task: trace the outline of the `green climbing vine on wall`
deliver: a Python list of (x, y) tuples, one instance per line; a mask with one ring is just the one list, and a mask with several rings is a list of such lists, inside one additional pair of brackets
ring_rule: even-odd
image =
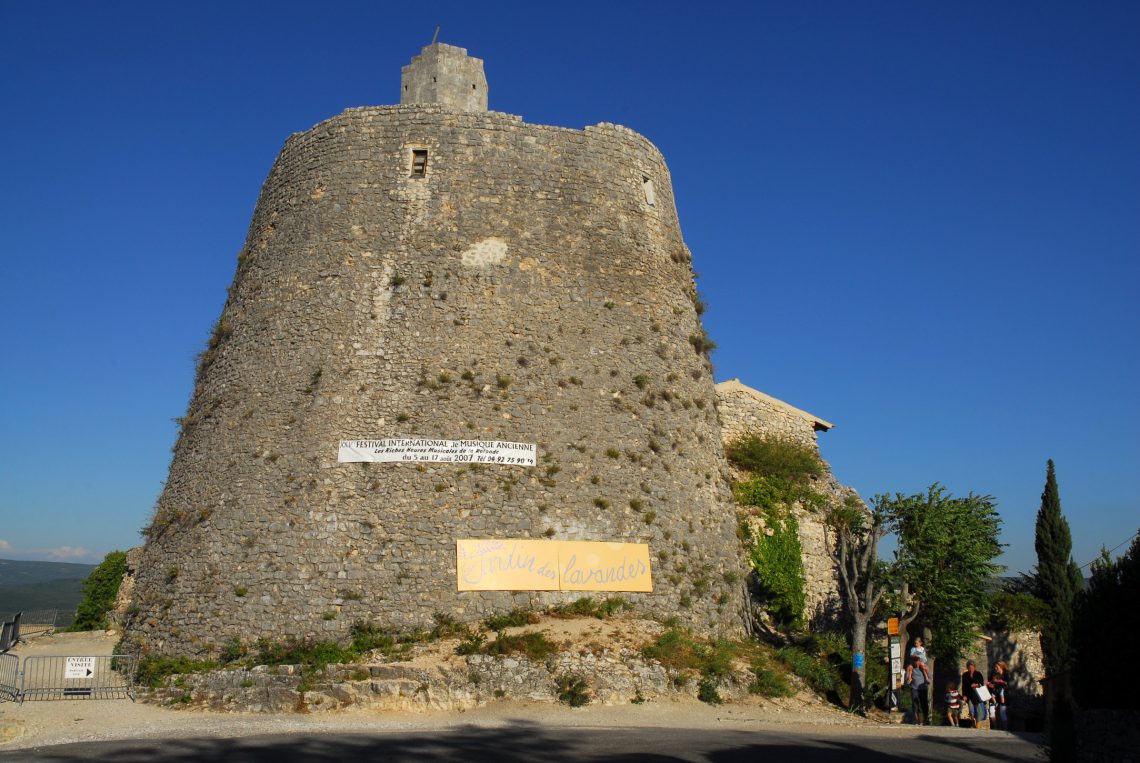
[(748, 522), (744, 524), (750, 557), (762, 591), (768, 600), (769, 610), (776, 621), (795, 629), (802, 629), (805, 609), (804, 571), (798, 521), (792, 509), (796, 503), (812, 511), (824, 503), (825, 497), (813, 489), (811, 480), (824, 474), (824, 465), (812, 446), (783, 438), (748, 434), (728, 444), (725, 454), (736, 467), (747, 472), (747, 478), (733, 484), (733, 491), (738, 504), (751, 508), (763, 528), (754, 532)]
[(798, 535), (798, 520), (788, 507), (781, 506), (760, 511), (765, 530), (751, 533), (750, 560), (756, 572), (762, 590), (769, 602), (769, 610), (776, 621), (796, 629), (802, 628), (805, 602), (802, 550)]

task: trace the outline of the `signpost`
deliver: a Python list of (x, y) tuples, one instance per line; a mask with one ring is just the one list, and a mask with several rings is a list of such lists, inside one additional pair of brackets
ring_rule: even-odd
[[(898, 633), (898, 620), (893, 618), (888, 624), (888, 650), (890, 662), (890, 692), (888, 704), (889, 711), (894, 711), (900, 707), (900, 690), (902, 686), (904, 673), (901, 653), (902, 647)], [(892, 622), (894, 627), (890, 626)]]
[(888, 651), (890, 662), (890, 691), (888, 699), (888, 711), (892, 712), (900, 707), (900, 690), (902, 686), (904, 673), (903, 668), (899, 630), (899, 618), (893, 617), (887, 620), (888, 646)]

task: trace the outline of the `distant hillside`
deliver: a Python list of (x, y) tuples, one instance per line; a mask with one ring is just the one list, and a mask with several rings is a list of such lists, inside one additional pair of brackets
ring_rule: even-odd
[(53, 562), (8, 560), (0, 559), (0, 587), (15, 586), (24, 586), (51, 581), (70, 579), (85, 579), (97, 565)]
[(57, 609), (61, 611), (74, 612), (82, 598), (81, 588), (85, 578), (74, 578), (47, 581), (17, 586), (0, 586), (0, 613), (7, 615), (15, 612), (48, 609)]
[(9, 615), (18, 611), (57, 609), (63, 612), (74, 612), (82, 598), (81, 588), (84, 581), (96, 565), (51, 562), (8, 560), (0, 559), (0, 614)]

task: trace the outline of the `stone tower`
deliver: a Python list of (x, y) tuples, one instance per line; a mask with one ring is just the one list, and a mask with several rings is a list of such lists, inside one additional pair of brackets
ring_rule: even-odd
[[(402, 72), (401, 105), (351, 109), (287, 140), (262, 189), (224, 308), (198, 366), (196, 384), (139, 565), (127, 637), (135, 648), (170, 654), (208, 653), (231, 639), (343, 639), (356, 621), (396, 630), (430, 626), (436, 612), (471, 622), (516, 607), (541, 607), (583, 595), (557, 592), (457, 592), (455, 539), (561, 539), (649, 544), (654, 592), (623, 595), (636, 607), (658, 617), (675, 616), (701, 633), (738, 633), (746, 616), (744, 572), (716, 412), (716, 395), (697, 310), (689, 254), (681, 236), (668, 170), (658, 149), (634, 131), (607, 123), (578, 130), (528, 124), (515, 116), (487, 111), (482, 64), (459, 48), (432, 44)], [(537, 444), (536, 466), (337, 462), (339, 440), (380, 437), (498, 440)]]
[(401, 69), (401, 104), (418, 104), (439, 103), (452, 110), (467, 112), (486, 112), (488, 105), (488, 87), (481, 59), (469, 57), (465, 49), (440, 43), (435, 43), (423, 49), (421, 54), (413, 58), (410, 64)]

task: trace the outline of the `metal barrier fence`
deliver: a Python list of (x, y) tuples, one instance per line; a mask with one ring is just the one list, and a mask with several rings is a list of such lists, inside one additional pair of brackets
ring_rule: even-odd
[(134, 682), (136, 657), (117, 655), (105, 656), (29, 656), (24, 659), (19, 700), (98, 699), (135, 699)]
[(20, 692), (18, 683), (19, 667), (19, 660), (17, 656), (9, 654), (0, 654), (0, 701), (15, 701), (19, 698)]
[[(21, 638), (47, 632), (69, 625), (74, 616), (67, 612), (61, 612), (56, 609), (45, 609), (41, 610), (23, 610), (20, 628)], [(17, 613), (0, 613), (0, 621), (11, 621)], [(64, 620), (68, 621), (60, 624)]]

